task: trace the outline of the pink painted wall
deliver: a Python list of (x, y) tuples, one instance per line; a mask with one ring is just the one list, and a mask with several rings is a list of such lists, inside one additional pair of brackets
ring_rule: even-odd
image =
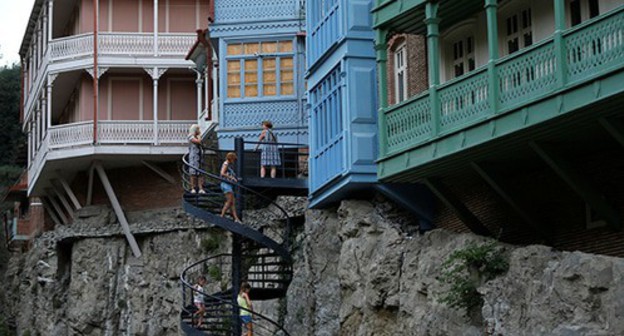
[(170, 89), (170, 104), (171, 120), (195, 120), (197, 117), (197, 107), (196, 84), (192, 78), (173, 78), (169, 81)]
[(141, 102), (140, 89), (141, 83), (137, 80), (140, 78), (119, 78), (115, 79), (111, 78), (111, 91), (109, 92), (111, 105), (111, 120), (140, 120), (141, 115), (140, 114)]
[(93, 99), (93, 80), (89, 75), (85, 73), (82, 77), (79, 98), (80, 120), (82, 121), (93, 120), (93, 106), (94, 108)]
[(111, 31), (120, 32), (139, 32), (139, 1), (117, 0), (110, 0), (110, 5), (112, 8), (110, 20), (112, 21)]
[[(153, 32), (153, 0), (99, 0), (99, 29), (103, 32), (113, 31), (118, 32)], [(197, 29), (206, 27), (209, 10), (209, 2), (205, 0), (159, 0), (158, 8), (159, 32), (184, 33), (192, 33)], [(76, 33), (87, 33), (93, 31), (93, 0), (82, 0), (77, 20), (77, 28)], [(109, 26), (109, 20), (113, 24)]]

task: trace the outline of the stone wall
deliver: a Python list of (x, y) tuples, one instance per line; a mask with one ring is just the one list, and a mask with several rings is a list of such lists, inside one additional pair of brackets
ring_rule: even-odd
[(478, 289), (484, 300), (479, 320), (468, 319), (463, 312), (440, 303), (439, 298), (449, 287), (437, 280), (441, 274), (441, 265), (453, 251), (486, 239), (469, 234), (457, 234), (438, 229), (421, 236), (407, 236), (403, 227), (411, 222), (385, 202), (344, 201), (338, 209), (308, 211), (304, 229), (298, 235), (295, 254), (295, 276), (288, 293), (286, 322), (290, 332), (299, 335), (565, 335), (624, 335), (624, 259), (573, 252), (561, 252), (542, 246), (515, 247), (508, 245), (503, 246), (511, 267), (505, 275), (486, 283)]

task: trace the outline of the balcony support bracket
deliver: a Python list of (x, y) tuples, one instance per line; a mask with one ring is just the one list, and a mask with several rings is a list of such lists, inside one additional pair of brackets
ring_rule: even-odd
[(65, 197), (62, 191), (53, 183), (55, 181), (52, 181), (52, 188), (50, 189), (45, 190), (49, 192), (54, 192), (61, 203), (67, 212), (69, 218), (73, 220), (74, 216), (74, 210), (69, 203)]
[(142, 161), (143, 164), (154, 172), (168, 182), (172, 184), (175, 184), (175, 179), (169, 174), (154, 164), (146, 161)]
[(76, 210), (80, 210), (82, 207), (67, 181), (59, 174), (57, 172), (57, 177), (60, 184), (63, 188), (65, 192), (74, 206)]
[(621, 145), (624, 146), (624, 124), (622, 121), (618, 120), (611, 119), (611, 120), (604, 118), (599, 118), (599, 122), (604, 129)]
[(55, 224), (58, 226), (62, 225), (62, 223), (59, 218), (54, 211), (53, 207), (51, 206), (50, 202), (47, 201), (45, 197), (41, 198), (44, 208)]
[(538, 216), (531, 211), (530, 202), (522, 196), (522, 193), (511, 186), (506, 182), (504, 178), (495, 173), (491, 167), (486, 168), (486, 164), (473, 162), (470, 164), (474, 170), (519, 217), (532, 228), (547, 243), (552, 243), (552, 235), (549, 229), (540, 221)]
[(94, 166), (102, 183), (112, 205), (115, 213), (122, 227), (124, 233), (132, 251), (135, 257), (138, 258), (141, 256), (141, 252), (137, 243), (133, 235), (130, 230), (127, 220), (119, 202), (107, 176), (100, 162), (95, 162)]
[(68, 219), (65, 215), (57, 201), (54, 198), (51, 193), (52, 192), (47, 192), (47, 198), (49, 202), (53, 207), (56, 212), (62, 223), (62, 224), (66, 225), (69, 223)]
[(449, 188), (436, 178), (425, 178), (424, 183), (450, 210), (454, 212), (459, 219), (475, 234), (486, 236), (493, 236), (487, 228), (463, 203)]
[(576, 170), (572, 164), (562, 155), (556, 151), (541, 144), (534, 142), (530, 142), (530, 146), (553, 171), (570, 187), (594, 210), (615, 230), (620, 230), (622, 225), (619, 213), (610, 203), (607, 199), (591, 181)]

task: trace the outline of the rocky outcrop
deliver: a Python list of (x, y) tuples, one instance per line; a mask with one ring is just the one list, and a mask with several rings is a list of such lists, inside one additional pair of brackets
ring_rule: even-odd
[(298, 335), (547, 335), (624, 335), (624, 259), (573, 252), (560, 252), (541, 246), (516, 247), (504, 246), (511, 267), (506, 274), (484, 284), (478, 289), (484, 300), (480, 320), (475, 321), (466, 317), (463, 311), (452, 309), (438, 301), (449, 286), (439, 280), (443, 263), (452, 252), (474, 243), (485, 242), (484, 238), (467, 234), (459, 235), (438, 229), (421, 236), (409, 236), (411, 221), (385, 202), (344, 201), (338, 209), (308, 212), (304, 228), (299, 234), (296, 241), (294, 279), (289, 290), (286, 324), (290, 330)]
[(111, 212), (107, 208), (85, 209), (71, 227), (63, 227), (45, 234), (35, 240), (33, 248), (27, 253), (12, 257), (6, 277), (11, 280), (8, 302), (12, 302), (9, 315), (13, 317), (20, 335), (28, 331), (34, 335), (178, 335), (181, 300), (179, 277), (185, 267), (208, 254), (203, 249), (202, 241), (216, 235), (221, 243), (218, 250), (208, 253), (213, 254), (229, 251), (230, 245), (227, 235), (187, 216), (179, 209), (173, 209), (141, 214), (129, 214), (134, 232), (143, 254), (139, 260), (133, 256), (122, 233)]

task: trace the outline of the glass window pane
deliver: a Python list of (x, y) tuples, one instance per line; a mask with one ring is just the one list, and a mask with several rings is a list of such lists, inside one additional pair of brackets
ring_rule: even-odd
[(599, 4), (598, 0), (589, 0), (589, 17), (592, 18), (593, 18), (599, 15)]
[(263, 42), (262, 45), (262, 53), (273, 53), (277, 52), (277, 42)]
[(227, 62), (227, 68), (228, 72), (233, 71), (240, 71), (240, 61), (238, 60), (231, 60)]
[(288, 68), (292, 69), (293, 67), (293, 58), (291, 57), (282, 57), (280, 61), (280, 65), (282, 69)]
[(275, 69), (276, 67), (276, 59), (274, 58), (266, 58), (264, 59), (263, 60), (263, 67), (265, 70), (268, 69)]
[(258, 69), (258, 60), (245, 60), (245, 71), (253, 71)]
[(241, 81), (241, 76), (239, 72), (234, 72), (236, 73), (228, 73), (227, 80), (228, 85), (240, 85)]
[(253, 84), (257, 84), (258, 76), (259, 75), (255, 72), (246, 72), (245, 75), (245, 84), (248, 85)]
[(242, 45), (240, 44), (229, 44), (227, 47), (227, 55), (238, 55), (242, 54)]
[(228, 98), (239, 98), (241, 95), (240, 86), (228, 86)]
[(247, 54), (247, 55), (259, 53), (260, 48), (259, 43), (246, 43), (244, 44), (245, 54)]
[(293, 50), (293, 45), (292, 41), (280, 41), (279, 44), (279, 51), (282, 52), (292, 52)]
[(293, 95), (294, 93), (294, 86), (291, 82), (290, 84), (282, 84), (281, 87), (281, 94), (284, 95)]
[(248, 86), (246, 84), (245, 89), (245, 96), (248, 97), (257, 97), (258, 95), (258, 90), (256, 85)]
[(275, 84), (273, 84), (267, 85), (266, 82), (263, 88), (263, 92), (264, 96), (273, 96), (277, 95), (277, 88)]
[(281, 80), (282, 82), (289, 81), (293, 81), (294, 78), (293, 71), (291, 70), (286, 71), (282, 70), (281, 73)]

